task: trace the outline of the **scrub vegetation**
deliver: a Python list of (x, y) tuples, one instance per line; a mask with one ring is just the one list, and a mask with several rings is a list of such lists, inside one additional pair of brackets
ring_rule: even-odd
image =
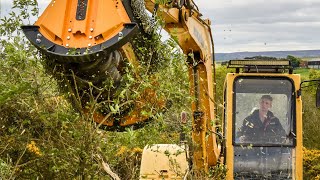
[[(19, 27), (38, 14), (36, 0), (13, 0), (14, 9), (8, 16), (1, 20), (0, 33), (1, 38), (0, 47), (0, 68), (1, 72), (0, 81), (0, 179), (112, 179), (118, 176), (122, 179), (138, 179), (142, 150), (145, 145), (167, 143), (179, 143), (179, 117), (181, 111), (190, 111), (190, 103), (192, 99), (189, 95), (189, 82), (185, 57), (179, 50), (173, 39), (166, 41), (159, 47), (164, 48), (166, 62), (161, 64), (161, 69), (152, 75), (158, 82), (159, 93), (169, 102), (164, 110), (152, 115), (154, 120), (141, 129), (133, 130), (129, 128), (122, 132), (112, 132), (101, 130), (90, 115), (75, 110), (68, 100), (71, 95), (61, 90), (60, 86), (52, 76), (47, 74), (44, 67), (45, 63), (37, 51), (23, 36)], [(319, 110), (314, 108), (314, 97), (315, 91), (314, 87), (308, 87), (303, 91), (304, 105), (304, 131), (305, 157), (305, 175), (309, 178), (319, 177), (320, 171), (319, 165), (320, 161), (317, 149), (320, 149), (320, 144), (316, 141), (320, 138), (318, 122), (320, 115)], [(223, 107), (222, 92), (225, 75), (229, 70), (222, 66), (216, 69), (217, 91), (217, 106), (220, 115)], [(223, 179), (226, 170), (225, 166), (219, 166), (211, 170), (210, 178)], [(303, 78), (320, 78), (320, 71), (311, 71)], [(145, 88), (153, 86), (152, 82), (146, 80), (139, 82)], [(112, 113), (119, 113), (119, 109), (114, 108)], [(185, 131), (190, 132), (189, 126)]]
[[(320, 137), (320, 132), (319, 134), (320, 127), (319, 122), (320, 118), (320, 109), (316, 108), (315, 96), (316, 88), (315, 84), (304, 84), (305, 88), (302, 89), (303, 111), (303, 133), (304, 155), (304, 179), (320, 179), (320, 160), (319, 156), (320, 152), (320, 145), (319, 141)], [(302, 80), (315, 79), (320, 79), (320, 70), (310, 69), (297, 69), (293, 72), (297, 73), (301, 72)]]

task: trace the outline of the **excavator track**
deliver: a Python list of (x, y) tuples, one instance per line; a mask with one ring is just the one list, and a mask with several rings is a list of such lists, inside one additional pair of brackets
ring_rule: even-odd
[[(149, 117), (140, 115), (140, 112), (148, 102), (142, 104), (130, 103), (120, 107), (120, 113), (113, 113), (109, 106), (113, 106), (116, 101), (121, 104), (128, 100), (119, 98), (119, 92), (123, 91), (127, 82), (123, 77), (127, 73), (126, 69), (130, 68), (130, 59), (137, 59), (138, 63), (145, 63), (140, 60), (149, 55), (142, 54), (137, 50), (142, 43), (146, 43), (142, 39), (147, 39), (151, 37), (155, 27), (152, 23), (153, 21), (145, 11), (144, 1), (140, 0), (122, 1), (123, 8), (130, 19), (123, 23), (123, 28), (116, 33), (113, 32), (114, 36), (105, 41), (101, 42), (103, 35), (92, 36), (93, 27), (85, 31), (74, 31), (74, 28), (62, 27), (68, 31), (64, 42), (60, 43), (62, 37), (55, 35), (55, 38), (51, 38), (51, 32), (48, 27), (44, 18), (49, 16), (57, 10), (50, 10), (50, 5), (35, 25), (22, 27), (25, 34), (32, 44), (39, 49), (41, 55), (43, 56), (45, 69), (57, 80), (61, 90), (72, 94), (70, 100), (75, 108), (86, 113), (94, 113), (93, 118), (104, 130), (122, 131), (128, 127), (139, 128), (144, 126), (148, 122)], [(76, 21), (83, 22), (85, 13), (89, 18), (92, 11), (84, 12), (82, 7), (88, 7), (88, 4), (83, 5), (79, 8), (79, 0), (77, 4), (76, 20), (71, 20), (66, 24)], [(73, 42), (73, 47), (68, 43), (71, 38), (78, 38), (81, 42), (86, 34), (83, 32), (89, 32), (88, 38), (91, 40), (87, 46), (82, 47), (76, 46), (78, 42)], [(71, 6), (76, 0), (67, 0), (66, 4), (57, 4), (60, 6), (65, 6), (66, 12), (72, 11)], [(90, 105), (93, 101), (100, 106), (97, 111), (91, 112)], [(154, 96), (155, 92), (141, 92), (147, 96)], [(150, 58), (159, 58), (160, 56), (156, 54), (152, 54)], [(158, 106), (163, 106), (163, 101), (154, 104), (158, 104)], [(131, 57), (128, 57), (127, 51), (131, 52)], [(116, 8), (121, 7), (117, 1)], [(151, 48), (145, 44), (143, 44), (144, 47)], [(100, 21), (98, 19), (91, 22)], [(81, 12), (77, 11), (82, 8)], [(131, 93), (127, 90), (126, 93)], [(66, 14), (67, 17), (71, 15)], [(135, 101), (142, 101), (140, 99)], [(83, 2), (88, 3), (88, 1)]]

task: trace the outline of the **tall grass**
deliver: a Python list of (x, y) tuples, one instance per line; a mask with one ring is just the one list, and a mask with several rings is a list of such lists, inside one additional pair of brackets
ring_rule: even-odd
[(310, 69), (306, 68), (298, 68), (294, 69), (294, 71), (295, 74), (300, 74), (302, 79), (309, 79), (309, 73)]

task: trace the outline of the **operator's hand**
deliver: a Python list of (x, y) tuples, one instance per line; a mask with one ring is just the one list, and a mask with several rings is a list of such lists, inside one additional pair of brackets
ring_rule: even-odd
[(245, 142), (246, 138), (244, 135), (239, 137), (239, 142), (241, 143)]

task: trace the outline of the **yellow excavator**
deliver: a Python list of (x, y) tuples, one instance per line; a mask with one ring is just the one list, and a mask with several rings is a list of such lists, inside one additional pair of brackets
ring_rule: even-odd
[[(187, 59), (190, 84), (190, 94), (194, 97), (191, 105), (192, 113), (192, 144), (187, 144), (183, 138), (180, 145), (161, 144), (145, 147), (142, 157), (140, 179), (185, 179), (192, 170), (207, 174), (210, 168), (220, 164), (226, 165), (227, 169), (226, 179), (302, 179), (302, 109), (300, 76), (293, 73), (291, 63), (285, 60), (274, 60), (266, 61), (254, 59), (248, 60), (233, 60), (228, 63), (228, 67), (234, 69), (234, 73), (228, 73), (225, 79), (224, 88), (224, 114), (221, 131), (212, 122), (216, 117), (215, 96), (215, 70), (214, 47), (209, 19), (202, 19), (202, 15), (197, 6), (192, 0), (169, 0), (160, 4), (154, 0), (52, 0), (35, 24), (21, 27), (27, 38), (38, 49), (45, 60), (48, 72), (54, 74), (60, 85), (73, 95), (72, 104), (85, 113), (89, 111), (86, 105), (92, 97), (97, 97), (96, 102), (102, 102), (115, 99), (119, 96), (120, 82), (128, 71), (124, 69), (130, 64), (132, 71), (138, 71), (140, 63), (145, 63), (143, 57), (149, 54), (139, 54), (139, 48), (145, 45), (144, 41), (151, 37), (156, 13), (163, 21), (165, 30), (176, 39)], [(115, 130), (120, 131), (128, 127), (140, 128), (150, 120), (150, 116), (140, 112), (148, 108), (148, 103), (152, 103), (160, 109), (167, 103), (153, 91), (146, 89), (142, 99), (136, 99), (133, 105), (123, 107), (120, 113), (110, 115), (111, 107), (106, 106), (93, 114), (94, 120), (108, 130)], [(258, 103), (262, 104), (262, 99), (267, 99), (272, 102), (274, 117), (267, 125), (263, 124), (265, 130), (276, 124), (282, 126), (282, 136), (276, 141), (272, 140), (274, 134), (263, 135), (264, 139), (253, 138), (262, 133), (243, 134), (250, 131), (247, 127), (255, 128), (251, 121), (245, 116), (259, 111), (251, 108)], [(106, 80), (113, 85), (107, 90), (102, 90)], [(187, 115), (183, 113), (181, 121), (185, 123)], [(320, 88), (318, 87), (317, 101), (319, 105)]]

